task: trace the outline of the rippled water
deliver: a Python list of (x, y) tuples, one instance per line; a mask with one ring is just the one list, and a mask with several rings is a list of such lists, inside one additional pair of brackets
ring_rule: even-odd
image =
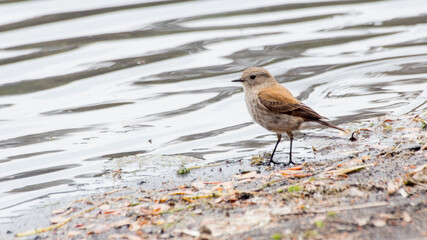
[[(397, 114), (405, 113), (425, 104), (427, 97), (427, 2), (423, 0), (310, 1), (305, 0), (269, 1), (226, 0), (222, 1), (185, 1), (81, 0), (9, 1), (0, 1), (0, 211), (3, 217), (25, 207), (35, 199), (61, 193), (87, 189), (98, 179), (97, 183), (108, 181), (102, 177), (110, 158), (140, 153), (148, 155), (169, 154), (182, 154), (202, 158), (208, 162), (251, 155), (270, 150), (276, 137), (252, 122), (245, 108), (241, 86), (229, 81), (240, 76), (240, 72), (249, 66), (264, 66), (269, 70), (302, 101), (320, 113), (339, 123), (393, 112)], [(307, 155), (306, 144), (297, 141), (294, 149), (296, 158)], [(149, 174), (156, 174), (156, 170), (143, 168)], [(284, 142), (281, 150), (288, 147)]]

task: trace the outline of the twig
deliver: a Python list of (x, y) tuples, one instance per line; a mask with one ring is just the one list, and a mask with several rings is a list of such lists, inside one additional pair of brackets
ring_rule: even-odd
[(61, 227), (69, 222), (75, 218), (83, 214), (91, 211), (107, 203), (107, 201), (105, 201), (93, 207), (79, 213), (75, 214), (69, 218), (64, 221), (51, 226), (45, 228), (37, 229), (21, 233), (16, 234), (16, 237), (22, 237), (36, 234), (53, 230), (54, 229)]
[(221, 165), (221, 163), (214, 163), (216, 164), (211, 164), (196, 166), (186, 168), (189, 170), (203, 168), (208, 167), (212, 167)]
[(319, 213), (338, 212), (353, 210), (360, 209), (368, 208), (386, 206), (390, 204), (387, 202), (375, 202), (373, 203), (366, 203), (357, 205), (340, 207), (336, 207), (328, 208), (321, 210), (314, 210), (308, 211), (306, 210), (297, 212), (293, 212), (281, 214), (279, 215), (293, 215), (308, 214), (312, 213), (316, 214)]

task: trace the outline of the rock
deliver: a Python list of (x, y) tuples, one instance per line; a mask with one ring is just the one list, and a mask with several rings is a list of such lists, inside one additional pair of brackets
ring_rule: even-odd
[(365, 194), (357, 188), (356, 187), (352, 187), (346, 191), (346, 194), (353, 197), (363, 197)]

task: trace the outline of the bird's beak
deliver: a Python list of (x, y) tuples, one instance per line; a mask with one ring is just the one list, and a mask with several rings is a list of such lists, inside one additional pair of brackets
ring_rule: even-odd
[(233, 80), (230, 82), (244, 82), (246, 80), (239, 79), (235, 79), (237, 80)]

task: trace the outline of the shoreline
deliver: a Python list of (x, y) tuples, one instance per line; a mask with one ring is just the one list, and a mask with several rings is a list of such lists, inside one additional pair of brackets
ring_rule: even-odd
[[(389, 115), (341, 125), (352, 130), (356, 141), (349, 141), (350, 135), (339, 135), (333, 130), (323, 129), (301, 139), (313, 148), (315, 160), (306, 161), (301, 165), (286, 167), (279, 165), (269, 167), (251, 164), (266, 160), (261, 156), (255, 156), (250, 160), (223, 162), (192, 169), (188, 167), (170, 177), (173, 181), (157, 178), (133, 188), (119, 188), (77, 199), (61, 201), (60, 208), (46, 210), (38, 217), (51, 221), (51, 225), (42, 225), (26, 230), (16, 227), (7, 231), (5, 238), (32, 239), (37, 236), (41, 239), (155, 239), (177, 238), (182, 239), (313, 239), (319, 238), (380, 239), (422, 238), (427, 236), (427, 133), (427, 109), (400, 116)], [(280, 161), (287, 161), (288, 154), (280, 154)], [(29, 222), (38, 224), (37, 217)], [(156, 186), (154, 191), (147, 186)]]

